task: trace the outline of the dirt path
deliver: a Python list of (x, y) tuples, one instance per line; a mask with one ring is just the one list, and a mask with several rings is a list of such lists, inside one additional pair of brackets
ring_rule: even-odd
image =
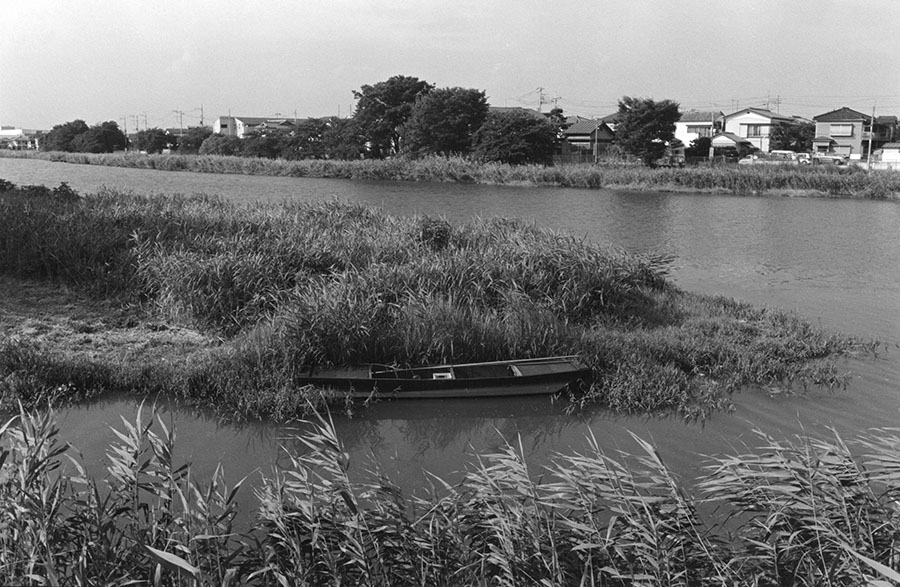
[(221, 341), (186, 328), (175, 327), (150, 319), (139, 310), (119, 307), (112, 301), (92, 298), (63, 286), (0, 276), (0, 343), (7, 337), (37, 343), (40, 347), (72, 355), (85, 356), (100, 362), (117, 362), (126, 360), (182, 362), (195, 352), (219, 345)]

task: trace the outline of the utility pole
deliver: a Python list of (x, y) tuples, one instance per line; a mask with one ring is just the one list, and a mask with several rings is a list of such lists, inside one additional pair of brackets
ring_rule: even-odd
[(869, 140), (869, 145), (867, 159), (867, 170), (871, 170), (871, 163), (873, 143), (873, 139), (875, 128), (875, 104), (873, 104), (872, 117), (870, 125)]
[(183, 119), (184, 111), (178, 110), (173, 110), (173, 114), (174, 113), (178, 115), (179, 126), (180, 132), (179, 136), (183, 136)]

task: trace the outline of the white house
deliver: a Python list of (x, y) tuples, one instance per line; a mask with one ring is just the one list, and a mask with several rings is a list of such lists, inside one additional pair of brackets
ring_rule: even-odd
[(35, 150), (39, 148), (39, 138), (40, 134), (37, 130), (26, 129), (10, 126), (0, 126), (0, 147), (16, 150)]
[(765, 109), (752, 107), (724, 116), (724, 131), (748, 140), (758, 149), (764, 152), (770, 152), (770, 134), (773, 128), (780, 126), (795, 124), (795, 120), (791, 117), (778, 114)]
[(682, 113), (681, 119), (675, 124), (675, 138), (681, 141), (685, 146), (689, 147), (693, 141), (701, 137), (713, 137), (721, 127), (724, 116), (722, 112), (702, 111), (691, 110), (686, 112)]
[(227, 116), (219, 116), (213, 124), (213, 132), (229, 136), (235, 136), (239, 138), (243, 138), (250, 132), (256, 130), (285, 130), (289, 131), (295, 128), (295, 124), (291, 120), (283, 118), (261, 117)]

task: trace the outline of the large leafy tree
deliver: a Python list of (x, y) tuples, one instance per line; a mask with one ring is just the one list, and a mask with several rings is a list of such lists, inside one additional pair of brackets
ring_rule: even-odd
[(162, 151), (171, 147), (173, 137), (172, 137), (163, 129), (156, 127), (136, 132), (134, 145), (138, 150), (150, 153), (161, 153)]
[(228, 136), (221, 134), (212, 134), (203, 142), (199, 150), (199, 154), (204, 155), (224, 155), (231, 156), (241, 154), (242, 140), (235, 136)]
[(409, 119), (403, 127), (404, 137), (403, 151), (415, 156), (430, 154), (466, 154), (470, 151), (474, 134), (487, 118), (488, 108), (485, 93), (479, 90), (455, 87), (451, 88), (434, 89), (417, 99)]
[(59, 151), (70, 152), (75, 151), (75, 146), (73, 143), (76, 137), (88, 131), (89, 127), (84, 120), (76, 119), (76, 120), (55, 126), (49, 131), (42, 144), (42, 149), (46, 151)]
[(789, 125), (778, 125), (771, 129), (770, 136), (770, 150), (791, 150), (797, 152), (807, 152), (812, 150), (812, 146), (815, 135), (815, 123), (800, 123)]
[(213, 134), (212, 128), (207, 126), (189, 127), (178, 139), (178, 149), (179, 153), (190, 154), (197, 154), (202, 144), (207, 138)]
[(115, 151), (124, 150), (128, 144), (128, 140), (124, 133), (119, 129), (118, 124), (114, 121), (107, 121), (91, 127), (73, 139), (72, 144), (72, 149), (79, 152), (94, 153), (111, 153)]
[(354, 119), (358, 129), (367, 142), (372, 156), (380, 158), (400, 152), (401, 128), (411, 115), (414, 104), (419, 97), (426, 94), (434, 87), (430, 84), (417, 78), (398, 75), (373, 85), (363, 85), (359, 91), (354, 91), (354, 97), (358, 100), (354, 114)]
[(361, 158), (366, 150), (365, 145), (366, 141), (355, 119), (351, 118), (347, 119), (333, 117), (329, 120), (322, 137), (324, 152), (328, 158), (351, 160)]
[(473, 155), (478, 159), (484, 161), (497, 161), (515, 165), (531, 163), (548, 164), (552, 162), (558, 128), (554, 122), (538, 114), (525, 110), (512, 110), (510, 111), (489, 111), (486, 120), (476, 132), (473, 139)]
[(652, 167), (666, 152), (667, 144), (674, 138), (675, 124), (680, 118), (679, 104), (671, 100), (656, 101), (645, 98), (636, 98), (625, 96), (619, 101), (618, 120), (615, 129), (617, 143), (627, 153), (637, 157), (646, 165)]

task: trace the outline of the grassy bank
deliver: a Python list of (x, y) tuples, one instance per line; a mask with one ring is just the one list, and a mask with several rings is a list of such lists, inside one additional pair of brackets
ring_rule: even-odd
[(900, 199), (900, 172), (886, 171), (869, 172), (854, 166), (708, 166), (656, 169), (620, 162), (597, 165), (571, 165), (548, 167), (537, 165), (514, 166), (492, 163), (480, 163), (461, 158), (434, 157), (415, 160), (402, 158), (386, 160), (333, 161), (317, 160), (292, 161), (220, 156), (122, 154), (96, 154), (11, 151), (0, 155), (6, 157), (34, 158), (72, 163), (180, 171), (208, 172), (234, 174), (432, 182), (457, 182), (508, 185), (524, 185), (587, 188), (614, 188), (659, 191), (679, 191), (826, 197), (849, 197), (879, 199)]
[[(115, 317), (38, 330), (24, 323), (8, 325), (0, 342), (0, 406), (41, 405), (122, 388), (139, 394), (158, 393), (218, 409), (226, 417), (290, 419), (305, 411), (310, 402), (341, 401), (298, 386), (297, 375), (305, 365), (333, 366), (371, 362), (419, 365), (578, 353), (594, 370), (594, 382), (586, 394), (568, 398), (572, 407), (595, 403), (622, 412), (676, 411), (690, 417), (729, 407), (731, 392), (746, 385), (802, 390), (811, 384), (840, 389), (849, 378), (839, 367), (840, 357), (867, 349), (861, 341), (822, 331), (793, 314), (680, 291), (666, 279), (667, 259), (628, 255), (512, 220), (488, 219), (455, 226), (435, 217), (397, 218), (364, 207), (337, 203), (237, 206), (212, 197), (143, 197), (110, 191), (81, 197), (66, 186), (16, 188), (6, 182), (0, 189), (0, 274), (35, 283), (60, 284), (106, 303)], [(156, 344), (110, 344), (111, 340), (143, 338)]]
[(900, 580), (900, 532), (896, 500), (900, 487), (900, 439), (895, 430), (877, 430), (847, 443), (840, 437), (781, 441), (763, 436), (742, 455), (706, 457), (695, 495), (668, 469), (653, 446), (637, 438), (638, 454), (609, 456), (591, 438), (584, 453), (558, 454), (542, 470), (530, 470), (521, 447), (512, 442), (492, 453), (473, 455), (462, 481), (454, 487), (433, 478), (436, 492), (406, 496), (376, 467), (361, 481), (351, 481), (349, 461), (329, 419), (321, 419), (301, 437), (306, 453), (289, 452), (282, 468), (264, 474), (256, 490), (258, 513), (249, 528), (235, 528), (236, 500), (245, 480), (229, 486), (221, 466), (210, 479), (195, 479), (189, 464), (178, 462), (174, 429), (140, 410), (133, 420), (124, 419), (107, 454), (105, 480), (87, 478), (81, 461), (69, 457), (51, 413), (21, 415), (0, 426), (0, 576), (7, 585), (219, 585), (502, 586), (543, 585), (784, 587), (892, 585)]

